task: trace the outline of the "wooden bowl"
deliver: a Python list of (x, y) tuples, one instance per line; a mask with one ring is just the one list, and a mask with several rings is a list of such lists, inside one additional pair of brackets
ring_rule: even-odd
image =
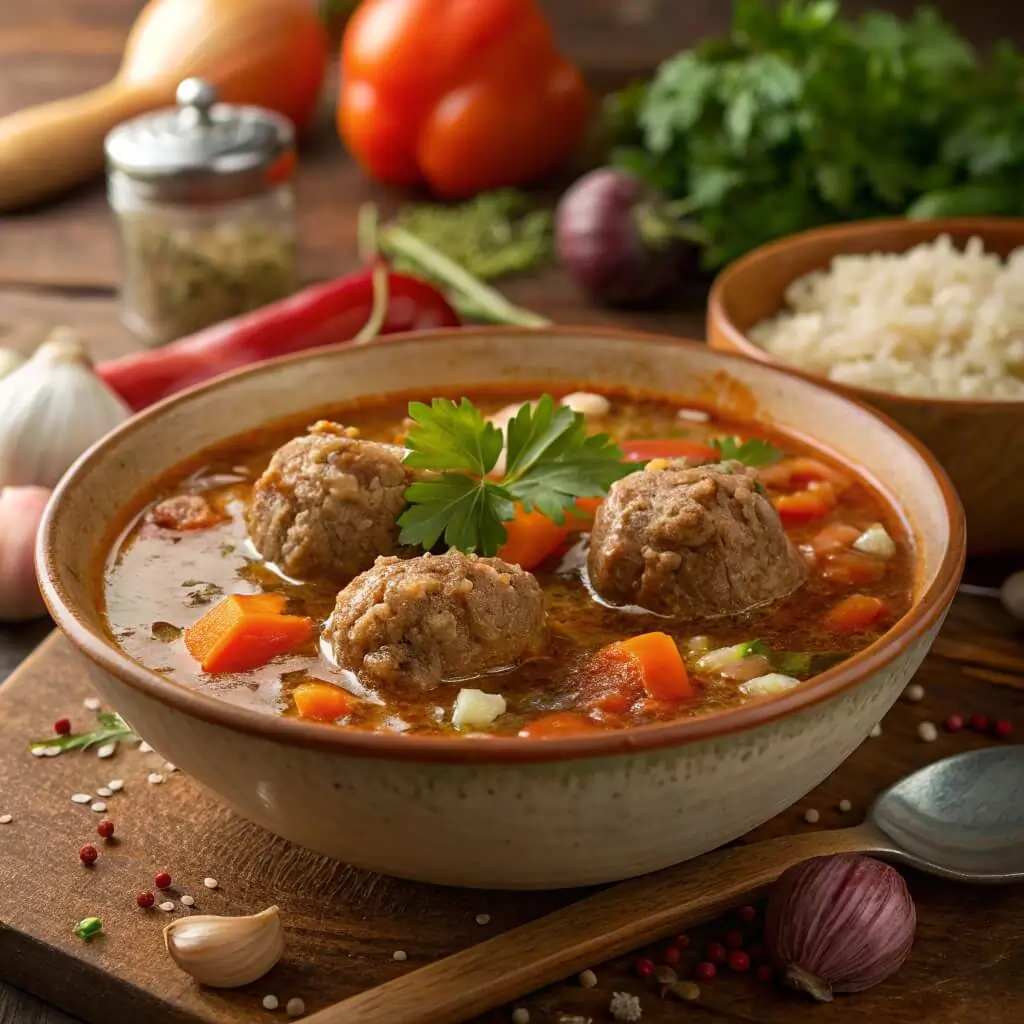
[(1020, 472), (1024, 450), (1024, 401), (910, 397), (858, 386), (836, 384), (779, 360), (748, 337), (751, 328), (785, 308), (785, 291), (794, 280), (812, 271), (826, 268), (836, 255), (902, 252), (947, 233), (959, 245), (978, 235), (988, 250), (1005, 257), (1024, 243), (1024, 218), (972, 218), (929, 221), (894, 219), (866, 221), (809, 231), (760, 247), (727, 267), (716, 279), (710, 293), (706, 332), (712, 348), (783, 367), (874, 405), (914, 433), (935, 454), (954, 482), (965, 508), (968, 525), (968, 551), (972, 554), (1024, 551), (1024, 480)]
[[(580, 328), (536, 330), (462, 328), (364, 346), (321, 349), (235, 373), (167, 400), (126, 422), (83, 456), (57, 487), (40, 529), (37, 567), (45, 599), (57, 623), (81, 652), (96, 689), (159, 753), (206, 786), (238, 813), (295, 842), (356, 866), (429, 882), (479, 887), (544, 889), (606, 882), (647, 872), (703, 853), (740, 836), (803, 797), (859, 745), (898, 697), (926, 654), (956, 592), (964, 557), (963, 513), (947, 477), (917, 441), (877, 412), (792, 374), (675, 339)], [(484, 384), (523, 384), (542, 380), (554, 387), (615, 386), (627, 379), (636, 388), (711, 403), (729, 415), (775, 423), (860, 468), (893, 504), (912, 536), (915, 559), (913, 606), (881, 639), (806, 683), (776, 697), (663, 724), (537, 742), (515, 738), (407, 736), (337, 728), (259, 712), (162, 676), (126, 656), (104, 629), (98, 556), (125, 506), (152, 480), (195, 452), (262, 425), (335, 403), (416, 388), (441, 395)]]

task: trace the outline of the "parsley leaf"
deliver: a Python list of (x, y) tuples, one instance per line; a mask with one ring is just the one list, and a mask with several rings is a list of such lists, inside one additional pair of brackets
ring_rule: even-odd
[(122, 739), (132, 739), (136, 735), (117, 712), (99, 711), (97, 715), (97, 728), (88, 732), (58, 736), (30, 742), (30, 748), (54, 748), (62, 752), (77, 749), (84, 750), (94, 745), (115, 742)]
[(714, 438), (709, 444), (719, 452), (721, 460), (734, 460), (755, 468), (768, 466), (777, 462), (783, 457), (783, 453), (768, 441), (760, 438), (752, 438), (744, 442), (735, 437)]
[[(415, 425), (406, 434), (406, 465), (436, 472), (411, 483), (404, 493), (410, 505), (400, 517), (400, 542), (432, 550), (442, 539), (447, 546), (491, 557), (508, 538), (504, 523), (514, 519), (517, 502), (528, 512), (536, 509), (561, 524), (577, 498), (603, 496), (614, 481), (643, 467), (623, 460), (623, 453), (606, 434), (588, 434), (583, 416), (544, 394), (534, 405), (524, 403), (502, 432), (465, 398), (458, 404), (445, 399), (436, 399), (430, 404), (410, 403), (409, 414)], [(501, 480), (488, 479), (504, 447), (507, 467)]]

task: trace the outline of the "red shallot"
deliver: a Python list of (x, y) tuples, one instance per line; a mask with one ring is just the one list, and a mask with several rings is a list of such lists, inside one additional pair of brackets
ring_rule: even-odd
[(51, 491), (43, 487), (28, 486), (0, 488), (0, 622), (18, 622), (40, 617), (46, 614), (46, 609), (38, 590), (34, 568), (34, 552), (37, 530)]
[(916, 910), (902, 875), (882, 861), (856, 855), (837, 855), (810, 859), (785, 871), (772, 891), (766, 912), (765, 941), (771, 957), (787, 984), (823, 1002), (832, 1001), (834, 993), (864, 992), (895, 973), (910, 955), (916, 924)]

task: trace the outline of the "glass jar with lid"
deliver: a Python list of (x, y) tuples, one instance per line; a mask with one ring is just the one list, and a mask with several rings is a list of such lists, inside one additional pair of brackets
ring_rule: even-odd
[(291, 294), (297, 286), (294, 197), (290, 181), (295, 164), (294, 130), (289, 120), (260, 107), (218, 103), (215, 88), (201, 79), (187, 79), (177, 87), (178, 106), (129, 120), (111, 131), (104, 142), (108, 169), (108, 197), (120, 228), (122, 317), (127, 326), (148, 345), (158, 345)]

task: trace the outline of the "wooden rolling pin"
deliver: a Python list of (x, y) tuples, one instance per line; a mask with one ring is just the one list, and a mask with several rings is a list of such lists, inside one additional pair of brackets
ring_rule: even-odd
[(789, 867), (811, 857), (875, 849), (881, 835), (869, 824), (852, 828), (785, 837), (718, 852), (611, 888), (456, 954), (350, 998), (304, 1018), (304, 1024), (463, 1024), (479, 1014), (592, 966), (706, 920), (765, 891)]
[(326, 35), (310, 0), (151, 0), (138, 17), (128, 37), (121, 65), (112, 81), (86, 94), (26, 109), (0, 119), (0, 212), (12, 211), (47, 199), (89, 179), (103, 169), (103, 143), (107, 132), (123, 120), (152, 109), (173, 104), (177, 84), (186, 77), (203, 77), (217, 86), (223, 101), (258, 104), (289, 116), (301, 128), (315, 106), (326, 62)]

